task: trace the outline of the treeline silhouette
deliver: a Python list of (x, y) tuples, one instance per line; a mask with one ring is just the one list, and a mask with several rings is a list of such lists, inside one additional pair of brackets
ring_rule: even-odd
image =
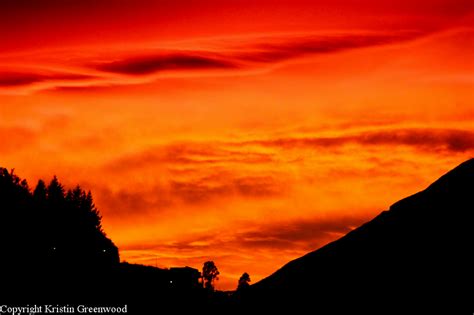
[(145, 312), (158, 306), (165, 307), (173, 306), (177, 310), (192, 307), (211, 308), (228, 300), (228, 295), (213, 289), (219, 273), (213, 261), (205, 261), (202, 274), (196, 269), (188, 267), (178, 267), (164, 269), (136, 264), (121, 263), (117, 246), (106, 236), (101, 223), (102, 218), (94, 203), (91, 191), (87, 192), (79, 186), (66, 190), (56, 177), (46, 184), (42, 179), (32, 188), (13, 171), (0, 167), (0, 273), (1, 285), (9, 290), (0, 290), (3, 303), (31, 304), (35, 303), (106, 304), (119, 305), (128, 304), (130, 313)]
[(15, 173), (4, 168), (0, 168), (0, 251), (6, 259), (2, 259), (0, 263), (8, 266), (11, 270), (21, 268), (23, 272), (35, 267), (45, 269), (74, 268), (76, 272), (80, 269), (97, 269), (104, 268), (119, 264), (119, 256), (118, 249), (114, 244), (105, 234), (101, 225), (101, 217), (94, 204), (91, 193), (85, 191), (78, 186), (66, 191), (55, 176), (47, 186), (44, 181), (40, 180), (34, 189), (30, 189), (26, 180), (21, 180)]

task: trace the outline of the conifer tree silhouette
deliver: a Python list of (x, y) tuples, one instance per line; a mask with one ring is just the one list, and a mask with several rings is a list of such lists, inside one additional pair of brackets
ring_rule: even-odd
[[(8, 258), (9, 268), (25, 268), (26, 264), (32, 266), (42, 266), (52, 270), (60, 266), (65, 268), (88, 269), (114, 265), (119, 264), (119, 257), (118, 250), (111, 240), (107, 238), (102, 228), (100, 214), (94, 203), (91, 192), (86, 192), (79, 186), (67, 191), (55, 175), (48, 186), (40, 179), (32, 193), (26, 181), (21, 179), (12, 172), (0, 167), (0, 249)], [(5, 259), (2, 264), (6, 263)]]

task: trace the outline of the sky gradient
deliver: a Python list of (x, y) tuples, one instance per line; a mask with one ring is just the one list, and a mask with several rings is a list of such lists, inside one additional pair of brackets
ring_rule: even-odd
[(103, 218), (104, 229), (119, 247), (122, 260), (165, 267), (189, 265), (200, 269), (204, 261), (214, 259), (221, 273), (219, 289), (234, 289), (242, 272), (248, 272), (254, 282), (268, 275), (287, 262), (340, 237), (400, 199), (424, 188), (432, 181), (474, 153), (474, 3), (470, 1), (427, 0), (415, 1), (261, 1), (43, 0), (5, 0), (0, 6), (0, 166), (14, 168), (33, 185), (40, 178), (50, 179), (54, 173), (69, 187), (78, 183), (91, 190)]

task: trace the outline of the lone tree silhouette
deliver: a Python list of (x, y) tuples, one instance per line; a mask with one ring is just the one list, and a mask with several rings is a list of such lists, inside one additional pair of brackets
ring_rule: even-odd
[(203, 268), (202, 275), (204, 287), (205, 288), (212, 291), (214, 290), (214, 282), (219, 279), (218, 278), (219, 273), (220, 274), (214, 262), (212, 261), (208, 261), (204, 263)]
[(240, 291), (247, 289), (250, 285), (251, 280), (249, 275), (246, 271), (245, 273), (243, 273), (238, 282), (238, 285), (237, 290)]

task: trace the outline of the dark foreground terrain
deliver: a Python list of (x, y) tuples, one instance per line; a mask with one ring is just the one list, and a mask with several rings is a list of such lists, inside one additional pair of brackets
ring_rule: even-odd
[(32, 191), (23, 180), (1, 168), (0, 187), (1, 303), (9, 304), (59, 303), (101, 305), (128, 305), (128, 312), (136, 314), (159, 314), (166, 310), (199, 310), (209, 313), (233, 313), (272, 312), (278, 310), (289, 310), (322, 314), (361, 311), (384, 314), (400, 309), (406, 315), (416, 310), (420, 314), (441, 311), (456, 314), (462, 310), (471, 315), (474, 309), (473, 266), (474, 159), (462, 164), (439, 179), (425, 190), (396, 203), (371, 221), (354, 230), (340, 239), (289, 263), (267, 278), (240, 292), (231, 294), (202, 289), (195, 270), (183, 268), (174, 271), (119, 262), (118, 249), (102, 230), (98, 212), (93, 205), (91, 196), (79, 189), (67, 192), (54, 180), (48, 187), (41, 183)]

